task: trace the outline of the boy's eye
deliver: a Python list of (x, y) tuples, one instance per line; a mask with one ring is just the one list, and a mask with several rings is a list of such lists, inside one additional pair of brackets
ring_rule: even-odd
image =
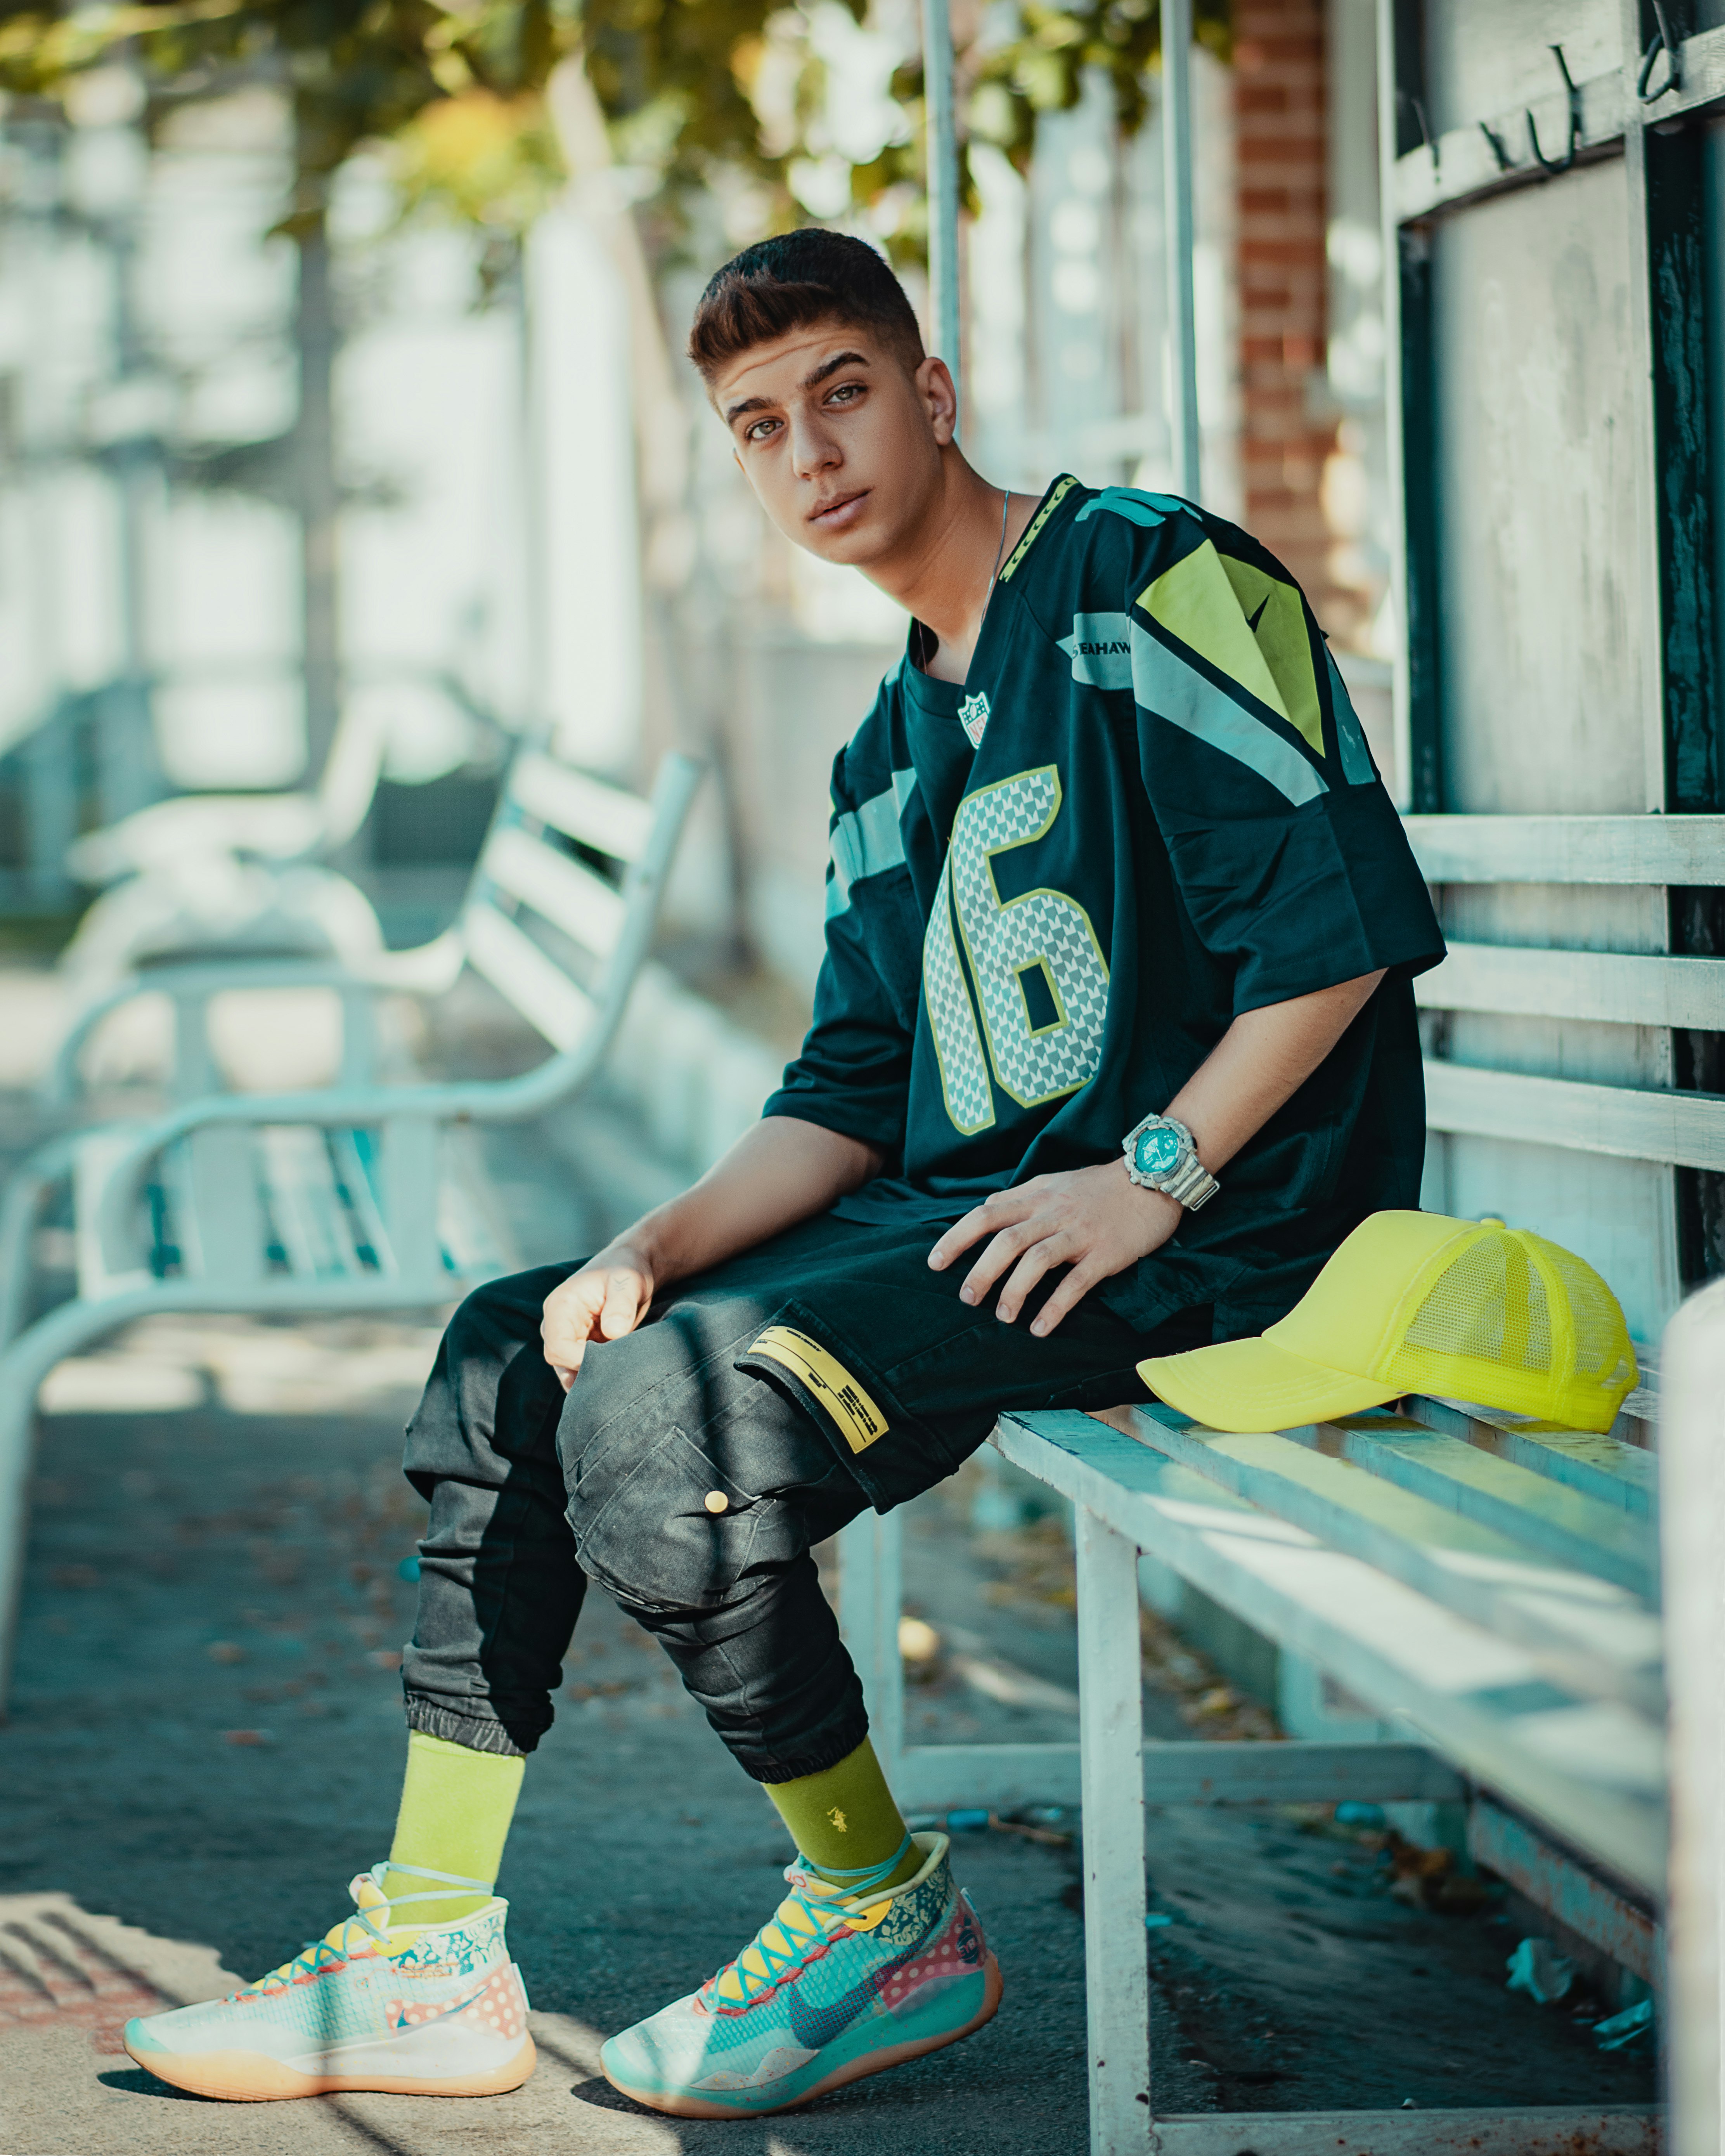
[(765, 439), (767, 432), (778, 423), (774, 419), (768, 418), (757, 421), (745, 429), (745, 442), (752, 443)]
[(857, 382), (840, 385), (832, 392), (828, 399), (829, 404), (836, 404), (853, 401), (863, 393), (864, 385)]

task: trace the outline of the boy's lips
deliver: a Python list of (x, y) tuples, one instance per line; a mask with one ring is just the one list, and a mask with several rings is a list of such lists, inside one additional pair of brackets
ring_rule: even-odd
[(841, 528), (855, 520), (868, 496), (868, 490), (860, 490), (840, 495), (810, 512), (808, 521), (826, 530)]

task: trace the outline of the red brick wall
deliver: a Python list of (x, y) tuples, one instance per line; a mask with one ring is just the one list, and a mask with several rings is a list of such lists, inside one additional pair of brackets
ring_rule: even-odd
[(1346, 637), (1357, 625), (1361, 595), (1335, 586), (1327, 566), (1332, 543), (1319, 500), (1324, 464), (1336, 445), (1337, 420), (1323, 416), (1326, 336), (1326, 144), (1324, 99), (1324, 16), (1322, 0), (1236, 0), (1234, 8), (1241, 403), (1240, 458), (1246, 527), (1281, 559), (1304, 587), (1325, 629)]

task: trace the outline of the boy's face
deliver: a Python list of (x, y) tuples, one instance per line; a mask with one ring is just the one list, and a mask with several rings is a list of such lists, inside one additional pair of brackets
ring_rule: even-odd
[(774, 525), (792, 542), (825, 560), (865, 569), (890, 557), (912, 532), (940, 487), (942, 450), (952, 440), (953, 392), (944, 362), (925, 358), (913, 376), (875, 332), (834, 320), (800, 328), (741, 353), (711, 383), (711, 398), (731, 434), (737, 461)]

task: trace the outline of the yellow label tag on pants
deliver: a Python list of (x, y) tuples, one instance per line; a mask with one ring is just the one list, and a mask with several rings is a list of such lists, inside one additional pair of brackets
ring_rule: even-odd
[(796, 1374), (819, 1399), (843, 1435), (853, 1453), (860, 1453), (887, 1431), (887, 1421), (875, 1402), (852, 1375), (818, 1342), (790, 1327), (772, 1326), (759, 1337), (748, 1352), (774, 1360)]

